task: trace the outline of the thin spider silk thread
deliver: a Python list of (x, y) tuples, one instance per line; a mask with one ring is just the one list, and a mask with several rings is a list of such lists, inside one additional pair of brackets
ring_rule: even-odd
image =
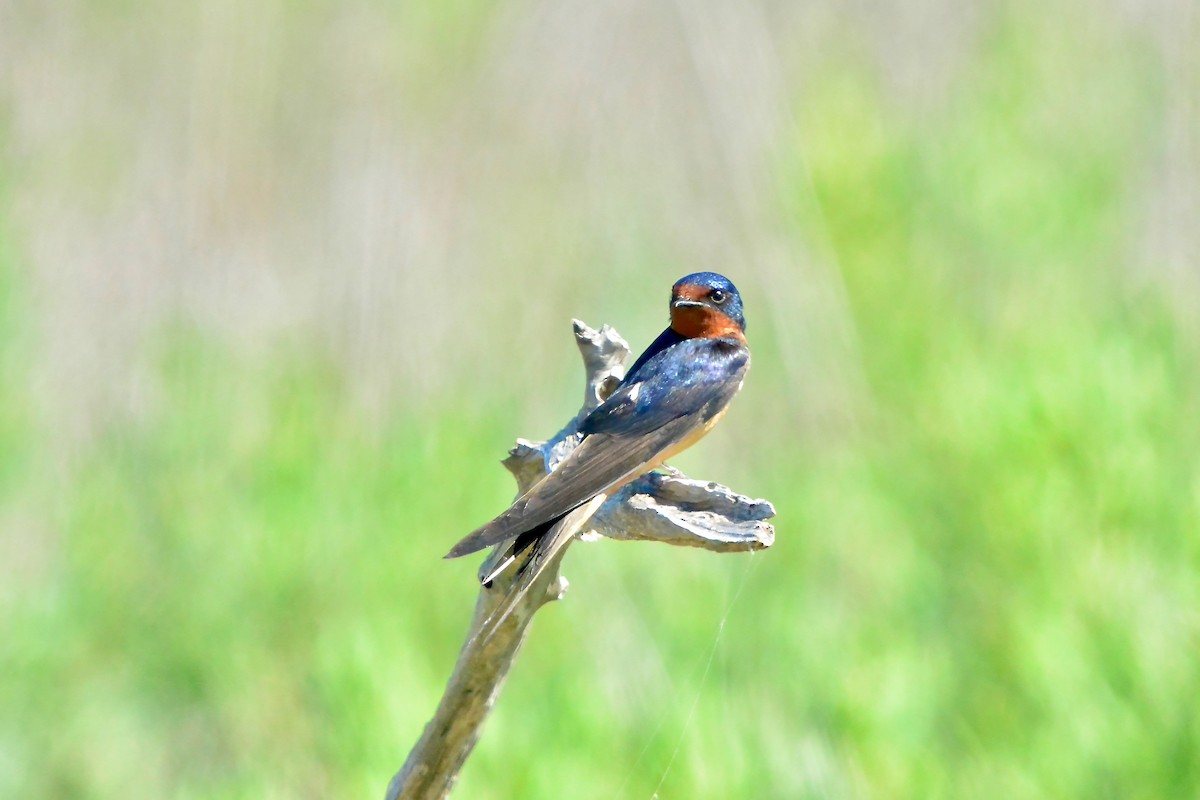
[[(695, 693), (669, 760), (652, 794), (652, 799), (657, 800), (658, 794), (677, 758), (683, 743), (691, 729), (696, 711), (709, 673), (718, 651), (726, 623), (746, 585), (755, 561), (755, 551), (751, 550), (747, 564), (743, 570), (737, 586), (723, 613), (719, 623), (703, 669), (697, 682)], [(666, 724), (667, 718), (664, 716), (649, 737), (638, 757), (630, 767), (630, 772), (620, 788), (618, 797), (626, 796), (625, 789), (633, 778), (634, 771), (644, 758), (661, 730)]]

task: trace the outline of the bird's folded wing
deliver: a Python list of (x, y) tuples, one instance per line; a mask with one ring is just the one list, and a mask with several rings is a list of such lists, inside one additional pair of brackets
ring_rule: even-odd
[(589, 436), (554, 470), (514, 503), (507, 511), (458, 542), (446, 557), (453, 558), (465, 555), (514, 537), (536, 526), (551, 521), (613, 486), (618, 486), (660, 464), (660, 456), (704, 424), (700, 416), (685, 416), (670, 421), (654, 430), (634, 435), (610, 434), (594, 434)]

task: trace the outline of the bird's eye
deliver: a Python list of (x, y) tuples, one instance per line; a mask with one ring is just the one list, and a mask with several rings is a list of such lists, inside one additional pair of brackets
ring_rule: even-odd
[(723, 304), (728, 299), (728, 295), (724, 290), (716, 289), (710, 293), (710, 299), (717, 304)]

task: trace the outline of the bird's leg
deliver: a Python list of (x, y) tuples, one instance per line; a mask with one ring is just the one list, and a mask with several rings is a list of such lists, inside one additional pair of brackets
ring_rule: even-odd
[(680, 479), (685, 478), (684, 473), (678, 469), (668, 464), (664, 463), (659, 468), (668, 475), (673, 478)]

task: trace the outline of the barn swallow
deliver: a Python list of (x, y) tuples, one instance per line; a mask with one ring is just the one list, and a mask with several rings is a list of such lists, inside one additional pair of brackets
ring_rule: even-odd
[(583, 439), (573, 452), (499, 516), (460, 540), (445, 557), (457, 558), (493, 545), (510, 542), (507, 557), (483, 580), (486, 585), (530, 547), (535, 549), (520, 569), (521, 583), (527, 589), (553, 557), (584, 525), (608, 497), (631, 480), (664, 465), (666, 461), (692, 445), (714, 427), (741, 386), (750, 364), (741, 296), (730, 279), (716, 273), (702, 272), (685, 276), (671, 287), (670, 324), (634, 363), (617, 389), (582, 421), (578, 429)]

